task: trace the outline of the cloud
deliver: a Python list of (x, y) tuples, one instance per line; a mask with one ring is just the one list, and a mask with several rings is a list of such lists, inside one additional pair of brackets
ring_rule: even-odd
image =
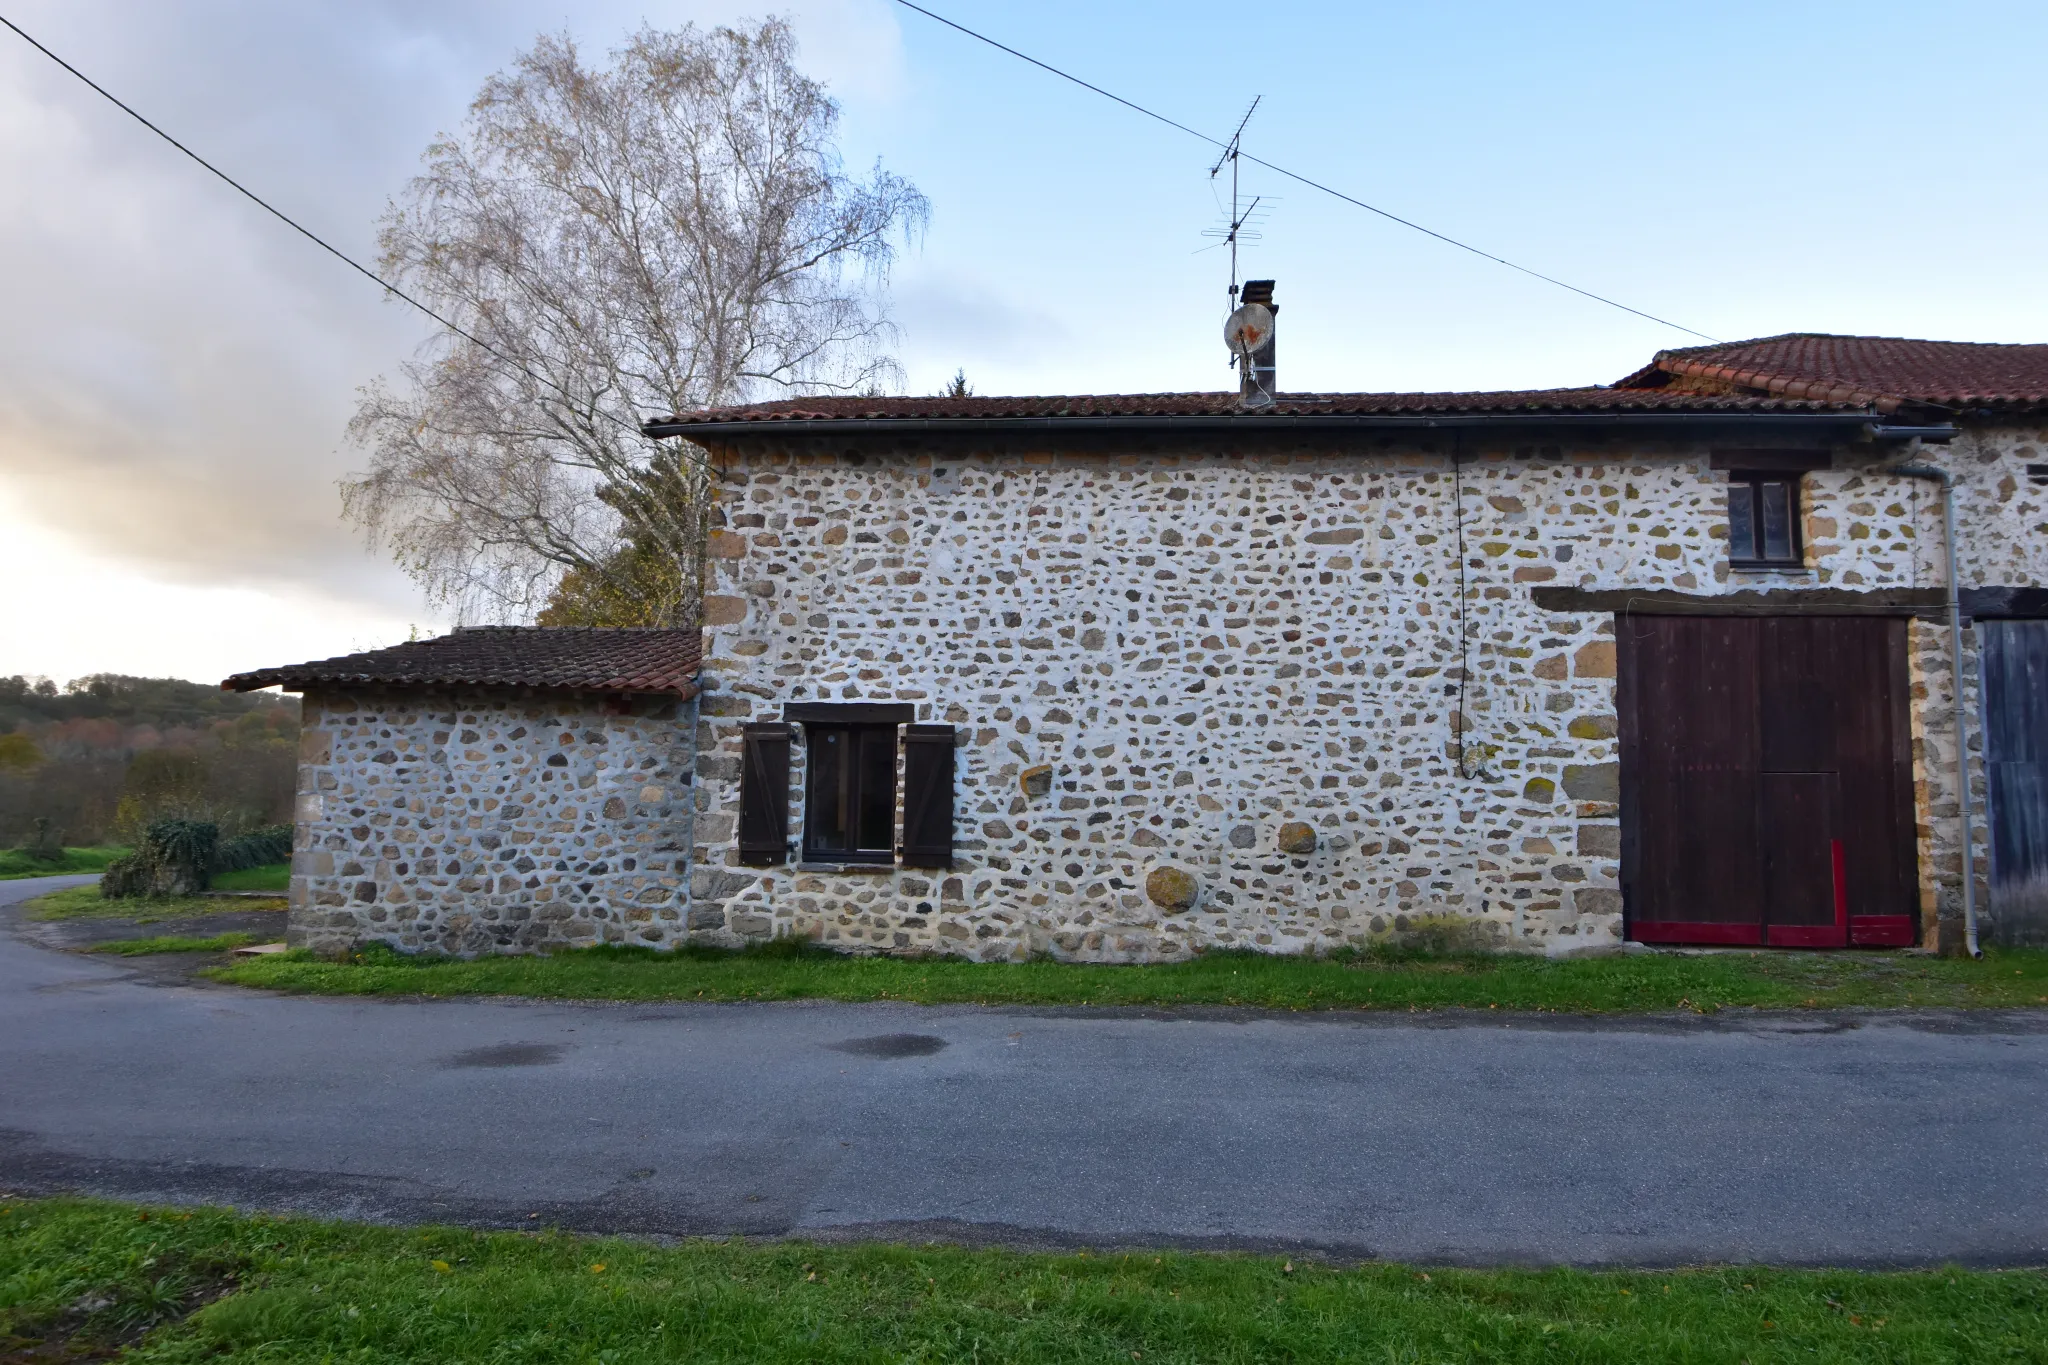
[(988, 386), (1007, 373), (1031, 374), (1055, 364), (1076, 339), (1071, 317), (1017, 303), (983, 282), (939, 270), (916, 270), (893, 291), (891, 313), (906, 342), (902, 359), (910, 375), (912, 393), (935, 389), (962, 367), (979, 392), (996, 392)]
[[(378, 620), (423, 615), (414, 587), (340, 521), (337, 482), (363, 459), (343, 438), (358, 387), (394, 369), (429, 334), (426, 322), (176, 152), (8, 33), (0, 37), (0, 260), (0, 313), (11, 321), (0, 336), (0, 534), (77, 556), (76, 593), (143, 578), (195, 591), (249, 590), (295, 604), (344, 602)], [(174, 7), (28, 0), (9, 16), (176, 136), (359, 261), (373, 259), (375, 220), (436, 133), (457, 127), (478, 84), (543, 29), (562, 27), (562, 10), (545, 4), (335, 0), (279, 6), (252, 0), (203, 0)], [(901, 46), (894, 16), (881, 0), (815, 0), (796, 16), (807, 63), (843, 93), (886, 99), (901, 85)], [(761, 7), (721, 1), (654, 8), (605, 3), (578, 9), (571, 31), (594, 53), (608, 49), (639, 23), (731, 22)]]

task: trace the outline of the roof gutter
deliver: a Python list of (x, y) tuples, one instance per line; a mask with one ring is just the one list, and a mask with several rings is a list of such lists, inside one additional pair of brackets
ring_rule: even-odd
[(1880, 423), (1866, 424), (1865, 433), (1874, 440), (1899, 440), (1916, 441), (1927, 444), (1947, 444), (1959, 434), (1958, 428), (1951, 424), (1927, 425), (1907, 425)]
[(1710, 425), (1861, 429), (1870, 424), (1870, 412), (1796, 413), (1762, 411), (1673, 412), (1594, 413), (1494, 412), (1461, 414), (1139, 415), (973, 418), (835, 418), (684, 422), (654, 421), (643, 424), (642, 433), (653, 438), (684, 437), (695, 440), (803, 436), (975, 434), (1001, 432), (1147, 431), (1161, 434), (1222, 432), (1241, 434), (1274, 431), (1430, 432), (1476, 429), (1673, 430)]

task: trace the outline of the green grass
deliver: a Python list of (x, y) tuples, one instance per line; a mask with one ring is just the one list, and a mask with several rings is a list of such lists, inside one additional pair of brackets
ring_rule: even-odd
[(675, 1246), (531, 1233), (392, 1228), (56, 1199), (0, 1203), (0, 1359), (33, 1343), (60, 1351), (130, 1343), (134, 1362), (691, 1362), (1170, 1363), (1311, 1362), (1790, 1362), (2048, 1362), (2048, 1277), (2037, 1271), (1934, 1270), (1898, 1273), (1722, 1268), (1648, 1272), (1472, 1271), (1180, 1253), (1030, 1254), (951, 1248), (689, 1241)]
[(209, 937), (160, 936), (116, 941), (95, 945), (90, 952), (129, 956), (191, 952), (224, 952), (255, 942), (255, 935), (244, 932), (229, 932)]
[(25, 903), (25, 913), (32, 919), (47, 921), (80, 918), (123, 918), (142, 923), (223, 913), (240, 913), (255, 910), (284, 910), (286, 901), (236, 898), (179, 897), (104, 899), (95, 884), (53, 892)]
[(936, 958), (849, 957), (787, 941), (741, 951), (597, 948), (547, 955), (460, 960), (371, 949), (340, 963), (295, 953), (213, 969), (214, 979), (248, 986), (335, 995), (485, 995), (634, 1000), (895, 1000), (907, 1002), (1124, 1006), (1235, 1005), (1291, 1009), (1394, 1009), (1458, 1007), (1591, 1012), (1706, 1010), (1735, 1006), (2048, 1006), (2048, 951), (1995, 952), (1979, 962), (1876, 953), (1647, 954), (1558, 960), (1478, 954), (1435, 956), (1372, 951), (1317, 959), (1220, 952), (1170, 966), (1105, 966), (1035, 962), (988, 964)]
[(62, 858), (55, 862), (37, 861), (18, 849), (0, 850), (0, 880), (101, 872), (113, 860), (126, 855), (132, 850), (119, 846), (64, 848)]
[(214, 873), (211, 879), (211, 889), (226, 891), (284, 891), (289, 889), (290, 863), (276, 863), (240, 870)]

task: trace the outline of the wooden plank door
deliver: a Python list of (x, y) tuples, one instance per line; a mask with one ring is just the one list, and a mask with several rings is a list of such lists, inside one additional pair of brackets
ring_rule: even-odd
[(2048, 946), (2048, 621), (1980, 621), (1975, 625), (1979, 635), (1991, 863), (1990, 878), (1991, 939), (2004, 945)]
[(1919, 880), (1911, 734), (1907, 623), (1903, 618), (1817, 618), (1812, 625), (1825, 633), (1827, 654), (1834, 661), (1836, 720), (1834, 738), (1841, 803), (1843, 890), (1851, 946), (1909, 946), (1919, 941)]
[(1623, 892), (1628, 937), (1645, 942), (1830, 947), (1911, 943), (1917, 932), (1917, 887), (1905, 673), (1904, 621), (1878, 618), (1642, 618), (1619, 621), (1623, 819)]
[(1760, 944), (1763, 940), (1764, 866), (1757, 854), (1760, 839), (1758, 789), (1759, 674), (1757, 621), (1739, 618), (1623, 617), (1617, 619), (1622, 780), (1622, 877), (1628, 936), (1638, 941), (1708, 944)]
[(1765, 942), (1776, 946), (1843, 947), (1848, 942), (1847, 905), (1842, 880), (1841, 786), (1837, 760), (1838, 696), (1842, 690), (1833, 619), (1767, 618), (1744, 622), (1756, 632), (1759, 706), (1757, 800), (1764, 897), (1761, 909)]

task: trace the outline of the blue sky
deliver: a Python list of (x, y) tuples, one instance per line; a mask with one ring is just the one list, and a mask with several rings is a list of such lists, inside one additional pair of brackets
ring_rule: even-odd
[[(1723, 339), (1806, 329), (2008, 341), (2048, 341), (2039, 53), (2048, 50), (2048, 7), (2037, 3), (1624, 5), (1106, 4), (941, 0), (930, 7), (1219, 137), (1259, 95), (1247, 149), (1475, 245)], [(15, 585), (0, 634), (0, 673), (150, 672), (198, 677), (385, 642), (437, 622), (407, 581), (340, 524), (333, 482), (360, 460), (341, 437), (356, 387), (390, 368), (422, 335), (417, 321), (156, 144), (8, 34), (0, 39), (0, 468), (0, 571)], [(960, 366), (981, 392), (1201, 389), (1230, 383), (1218, 334), (1227, 264), (1200, 234), (1219, 219), (1206, 146), (881, 0), (792, 3), (807, 62), (842, 98), (848, 162), (881, 161), (919, 183), (935, 206), (928, 234), (895, 272), (893, 302), (911, 392), (929, 392)], [(727, 20), (765, 7), (733, 2), (537, 4), (527, 0), (190, 0), (15, 0), (8, 15), (348, 250), (369, 255), (376, 216), (436, 131), (456, 125), (475, 86), (541, 28), (565, 28), (601, 49), (638, 21)], [(1281, 381), (1287, 388), (1428, 390), (1609, 382), (1686, 336), (1521, 276), (1249, 166), (1244, 183), (1273, 209), (1244, 272), (1279, 280)]]

